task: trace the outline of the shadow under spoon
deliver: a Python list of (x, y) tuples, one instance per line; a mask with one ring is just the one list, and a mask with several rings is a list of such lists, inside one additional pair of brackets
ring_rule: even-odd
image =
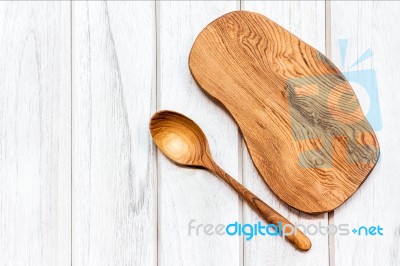
[(172, 161), (180, 165), (190, 167), (204, 168), (218, 176), (234, 189), (244, 200), (270, 224), (274, 224), (278, 227), (280, 222), (286, 239), (290, 242), (299, 250), (306, 251), (311, 248), (311, 241), (298, 229), (294, 230), (294, 225), (265, 203), (245, 187), (229, 175), (216, 164), (211, 156), (207, 139), (200, 127), (193, 121), (184, 115), (171, 111), (160, 111), (153, 115), (150, 122), (150, 131), (154, 141), (160, 150)]

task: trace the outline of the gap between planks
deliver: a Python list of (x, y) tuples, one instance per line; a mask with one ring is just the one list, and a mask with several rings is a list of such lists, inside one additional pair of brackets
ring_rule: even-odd
[[(329, 0), (325, 0), (325, 53), (327, 57), (331, 60), (332, 59), (331, 46), (332, 37), (331, 32), (331, 1)], [(335, 264), (334, 258), (335, 258), (334, 250), (336, 249), (334, 248), (335, 242), (335, 236), (333, 235), (328, 234), (328, 260), (329, 266), (334, 266)], [(328, 226), (334, 223), (334, 211), (330, 212), (328, 212)]]
[[(155, 16), (156, 24), (155, 22), (156, 44), (156, 80), (155, 97), (153, 105), (155, 111), (154, 113), (160, 110), (160, 83), (161, 85), (160, 77), (161, 69), (160, 58), (159, 53), (160, 55), (160, 1), (155, 0)], [(156, 186), (155, 193), (157, 205), (156, 208), (156, 238), (156, 257), (155, 261), (157, 266), (160, 265), (159, 239), (159, 211), (160, 201), (159, 203), (160, 198), (158, 194), (159, 192), (159, 185), (160, 175), (159, 168), (160, 170), (158, 156), (159, 158), (159, 150), (153, 146), (154, 150), (155, 157), (156, 177)]]

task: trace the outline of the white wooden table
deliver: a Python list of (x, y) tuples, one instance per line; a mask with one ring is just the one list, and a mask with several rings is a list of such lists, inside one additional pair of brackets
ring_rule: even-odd
[[(94, 2), (0, 2), (0, 265), (141, 265), (400, 265), (400, 104), (400, 28), (400, 2), (294, 1), (270, 1)], [(376, 73), (383, 126), (377, 133), (381, 148), (381, 159), (375, 170), (351, 199), (332, 213), (310, 216), (291, 209), (276, 198), (257, 174), (235, 124), (225, 111), (215, 104), (199, 89), (190, 75), (187, 62), (190, 48), (199, 31), (214, 19), (228, 12), (239, 9), (260, 12), (275, 21), (327, 55), (344, 71), (367, 49), (373, 50), (373, 57), (355, 66), (351, 70), (374, 69)], [(199, 224), (255, 223), (262, 220), (221, 181), (204, 171), (180, 168), (169, 162), (154, 146), (148, 132), (148, 120), (154, 112), (163, 109), (177, 110), (193, 118), (203, 129), (208, 137), (213, 155), (223, 168), (293, 222), (323, 225), (345, 223), (356, 225), (381, 225), (385, 235), (377, 237), (331, 236), (318, 234), (310, 237), (314, 245), (307, 254), (297, 251), (285, 241), (271, 237), (255, 237), (249, 242), (240, 237), (227, 236), (188, 235), (188, 223), (193, 219)], [(348, 39), (346, 60), (342, 67), (338, 39)], [(358, 92), (362, 102), (368, 102), (368, 95)]]

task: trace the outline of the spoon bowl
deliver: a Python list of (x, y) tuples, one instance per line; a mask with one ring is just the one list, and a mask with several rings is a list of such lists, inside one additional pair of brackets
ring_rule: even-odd
[(276, 228), (282, 228), (281, 234), (297, 248), (302, 251), (308, 251), (311, 247), (311, 242), (305, 235), (286, 219), (228, 174), (215, 163), (211, 156), (207, 140), (203, 132), (195, 122), (183, 115), (172, 111), (161, 111), (153, 115), (150, 122), (150, 132), (158, 148), (172, 161), (179, 165), (204, 168), (218, 176), (234, 189), (245, 201), (269, 223), (276, 225)]
[(205, 155), (209, 154), (209, 146), (206, 137), (203, 132), (196, 123), (187, 117), (172, 111), (162, 111), (153, 115), (150, 122), (150, 132), (156, 144), (168, 158), (178, 164), (186, 166), (202, 167), (204, 166), (202, 161)]

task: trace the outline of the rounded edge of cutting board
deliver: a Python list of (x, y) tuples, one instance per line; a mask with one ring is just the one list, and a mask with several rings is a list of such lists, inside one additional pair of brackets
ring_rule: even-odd
[[(191, 74), (194, 79), (200, 88), (215, 102), (223, 107), (233, 119), (237, 125), (239, 129), (240, 133), (244, 140), (246, 146), (249, 152), (252, 161), (259, 174), (269, 188), (281, 201), (297, 210), (307, 213), (312, 214), (318, 214), (332, 211), (340, 206), (346, 202), (359, 188), (365, 181), (369, 176), (372, 171), (375, 167), (379, 160), (380, 156), (380, 148), (378, 140), (374, 131), (372, 129), (372, 134), (374, 135), (376, 143), (377, 153), (375, 162), (369, 171), (358, 185), (353, 188), (351, 193), (343, 200), (335, 204), (331, 204), (329, 207), (323, 208), (315, 208), (315, 206), (312, 208), (307, 208), (310, 206), (306, 206), (295, 204), (291, 204), (283, 197), (272, 188), (264, 176), (259, 168), (259, 165), (255, 161), (246, 136), (243, 132), (237, 119), (228, 107), (219, 99), (215, 97), (201, 85), (196, 75), (193, 71), (191, 61), (192, 52), (195, 46), (197, 41), (204, 31), (206, 31), (208, 27), (212, 25), (217, 21), (221, 19), (234, 13), (247, 13), (263, 17), (282, 28), (285, 31), (291, 34), (300, 40), (297, 36), (291, 33), (282, 27), (266, 17), (264, 15), (253, 12), (247, 11), (232, 11), (221, 16), (215, 19), (211, 22), (199, 33), (194, 42), (190, 51), (188, 59), (188, 63)], [(323, 55), (322, 55), (329, 65), (337, 71), (341, 73), (339, 69), (327, 58)], [(319, 51), (313, 47), (306, 42), (301, 41), (316, 51)], [(343, 76), (346, 82), (349, 83), (347, 79)], [(350, 87), (354, 94), (355, 95), (354, 91), (349, 84)], [(365, 117), (364, 111), (362, 112), (364, 116)], [(358, 98), (357, 100), (359, 105)]]

